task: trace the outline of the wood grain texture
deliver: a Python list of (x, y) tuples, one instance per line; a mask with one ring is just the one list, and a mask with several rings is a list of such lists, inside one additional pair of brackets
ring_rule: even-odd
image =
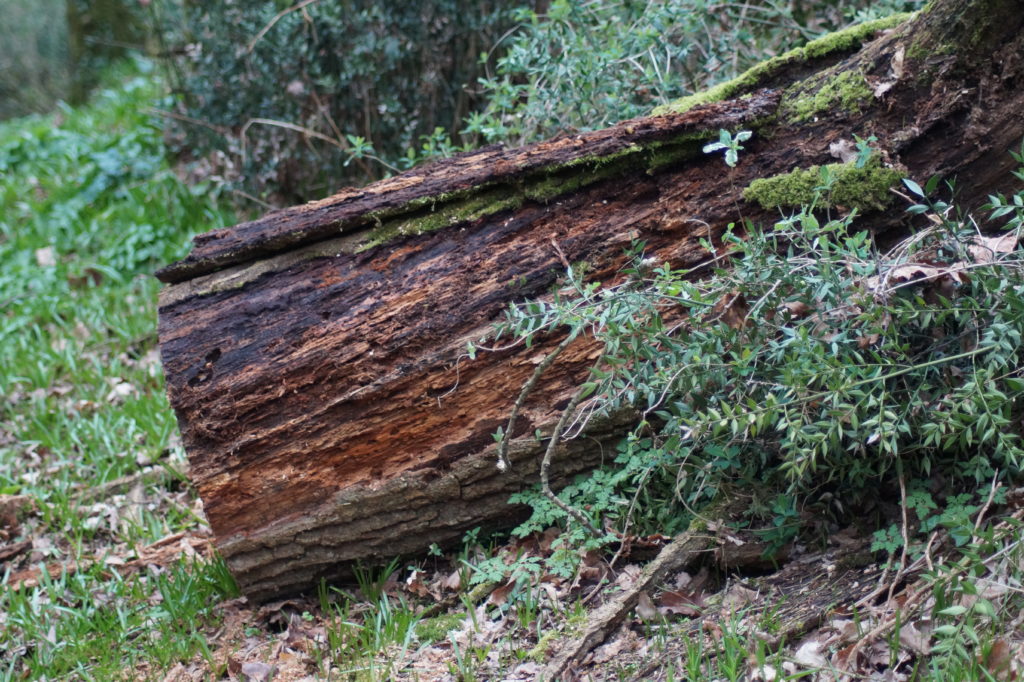
[[(465, 356), (465, 343), (485, 335), (509, 304), (547, 295), (565, 273), (553, 240), (570, 261), (586, 261), (595, 281), (615, 282), (631, 240), (644, 240), (650, 256), (699, 273), (710, 257), (700, 240), (716, 243), (731, 222), (769, 223), (775, 217), (740, 199), (740, 191), (753, 180), (832, 161), (830, 143), (875, 135), (887, 160), (920, 181), (932, 174), (958, 175), (962, 192), (1005, 186), (1011, 161), (1005, 152), (1022, 135), (1020, 38), (1008, 33), (991, 60), (971, 71), (908, 61), (906, 72), (886, 95), (864, 103), (860, 111), (830, 110), (797, 125), (777, 118), (781, 87), (681, 114), (629, 121), (604, 131), (570, 136), (516, 150), (489, 149), (446, 160), (313, 204), (270, 214), (261, 220), (198, 236), (188, 258), (161, 271), (160, 344), (171, 403), (177, 414), (195, 481), (221, 551), (246, 594), (257, 600), (312, 588), (320, 578), (343, 574), (351, 561), (385, 559), (456, 541), (474, 526), (509, 526), (525, 512), (505, 504), (509, 494), (534, 482), (540, 451), (531, 434), (552, 424), (597, 355), (592, 342), (581, 338), (560, 357), (525, 405), (517, 427), (512, 473), (500, 474), (495, 467), (493, 434), (504, 422), (520, 388), (558, 338), (542, 338), (532, 348)], [(588, 436), (568, 443), (556, 466), (556, 483), (607, 459), (631, 415), (621, 414), (594, 425)], [(855, 69), (870, 79), (891, 78), (892, 55), (914, 36), (911, 26), (885, 35), (859, 52), (833, 60), (832, 72)], [(718, 128), (756, 130), (735, 170), (700, 152), (701, 140), (717, 137)], [(864, 217), (861, 222), (880, 236), (903, 233), (903, 205)], [(441, 227), (417, 235), (388, 228), (443, 215)], [(444, 212), (491, 191), (499, 209)], [(934, 68), (928, 80), (911, 74), (909, 68)], [(387, 234), (391, 241), (377, 244), (375, 234)]]

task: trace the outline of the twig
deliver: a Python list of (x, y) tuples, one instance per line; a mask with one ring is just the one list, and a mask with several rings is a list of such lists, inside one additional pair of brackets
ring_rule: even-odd
[(575, 519), (588, 530), (593, 537), (600, 538), (601, 534), (586, 517), (582, 512), (559, 499), (550, 487), (549, 472), (551, 461), (561, 439), (561, 435), (566, 423), (584, 396), (585, 389), (581, 388), (575, 394), (564, 410), (552, 433), (541, 464), (540, 472), (542, 491), (554, 504)]
[(273, 27), (277, 22), (290, 13), (300, 10), (311, 4), (319, 0), (302, 0), (298, 4), (281, 11), (276, 15), (261, 29), (247, 46), (247, 53), (251, 53), (257, 44)]
[[(558, 680), (570, 665), (582, 659), (587, 653), (606, 639), (636, 605), (642, 592), (649, 592), (669, 573), (689, 567), (705, 552), (711, 549), (715, 542), (714, 536), (705, 532), (702, 525), (696, 524), (664, 547), (655, 559), (647, 565), (635, 584), (595, 611), (590, 617), (582, 635), (560, 647), (559, 652), (546, 668), (541, 679)], [(712, 510), (711, 514), (727, 517), (734, 511), (737, 502), (733, 501), (717, 510)]]
[(77, 492), (71, 498), (77, 503), (81, 503), (95, 499), (107, 497), (121, 490), (127, 489), (140, 482), (146, 481), (156, 483), (161, 483), (174, 478), (180, 478), (184, 476), (182, 472), (170, 466), (158, 466), (118, 478), (100, 485), (90, 485)]
[(985, 516), (993, 501), (998, 488), (997, 484), (998, 470), (994, 472), (989, 494), (984, 504), (978, 513), (972, 533), (972, 543), (978, 543), (978, 533)]
[(149, 114), (161, 116), (207, 128), (223, 136), (227, 136), (230, 132), (229, 128), (217, 125), (210, 122), (174, 112), (153, 107), (145, 107), (143, 111)]
[[(293, 131), (325, 142), (353, 156), (351, 146), (345, 142), (343, 138), (336, 139), (312, 129), (292, 123), (271, 119), (256, 117), (248, 120), (243, 126), (239, 134), (242, 144), (242, 156), (245, 157), (246, 137), (248, 129), (254, 124), (259, 124), (277, 127)], [(362, 157), (373, 160), (393, 172), (399, 173), (399, 169), (373, 154), (363, 153)]]
[(575, 338), (574, 334), (570, 332), (566, 338), (552, 351), (551, 351), (537, 367), (531, 377), (523, 387), (511, 411), (504, 435), (498, 444), (497, 455), (499, 471), (510, 471), (510, 463), (507, 457), (508, 445), (512, 437), (513, 430), (520, 411), (525, 401), (536, 385), (542, 375)]
[(275, 206), (239, 189), (233, 189), (231, 193), (258, 204), (268, 210), (276, 210), (280, 207)]

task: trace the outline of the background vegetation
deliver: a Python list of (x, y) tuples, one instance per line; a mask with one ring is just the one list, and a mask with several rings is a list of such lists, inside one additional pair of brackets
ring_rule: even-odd
[[(0, 30), (0, 117), (18, 117), (0, 125), (0, 526), (0, 548), (28, 544), (6, 567), (0, 601), (0, 679), (156, 677), (184, 663), (215, 676), (231, 671), (241, 640), (253, 651), (272, 651), (280, 639), (263, 615), (239, 613), (232, 580), (216, 556), (178, 548), (170, 561), (153, 558), (169, 537), (180, 548), (206, 532), (164, 393), (156, 345), (154, 268), (184, 255), (190, 235), (236, 222), (246, 210), (323, 195), (345, 183), (364, 183), (427, 159), (486, 143), (515, 144), (570, 130), (599, 127), (730, 77), (750, 63), (849, 22), (917, 7), (915, 2), (702, 3), (695, 0), (514, 3), (373, 3), (352, 1), (204, 3), (157, 0), (129, 4), (8, 0)], [(513, 308), (500, 332), (520, 339), (555, 329), (597, 336), (606, 350), (580, 395), (589, 415), (629, 402), (646, 410), (648, 419), (619, 447), (617, 464), (575, 482), (560, 498), (598, 528), (634, 535), (676, 532), (689, 522), (691, 509), (727, 490), (745, 489), (753, 500), (742, 525), (771, 548), (820, 541), (854, 517), (895, 574), (930, 563), (940, 547), (954, 559), (930, 565), (919, 607), (935, 655), (911, 664), (940, 680), (993, 678), (993, 652), (1005, 645), (1021, 600), (1019, 515), (989, 521), (987, 511), (1006, 503), (1020, 463), (1024, 281), (1016, 238), (1024, 220), (1023, 195), (990, 197), (988, 213), (1014, 232), (1013, 241), (989, 242), (953, 204), (949, 186), (907, 184), (908, 208), (929, 226), (897, 249), (880, 253), (850, 216), (828, 212), (833, 179), (823, 175), (807, 205), (765, 227), (737, 221), (730, 264), (698, 283), (644, 257), (642, 244), (621, 286), (600, 291), (581, 268), (566, 272), (566, 290), (552, 303)], [(578, 582), (616, 538), (593, 534), (538, 491), (523, 496), (537, 511), (512, 544), (495, 550), (473, 534), (461, 552), (403, 570), (404, 592), (384, 572), (362, 570), (357, 588), (323, 590), (315, 602), (277, 622), (318, 675), (383, 680), (432, 642), (446, 642), (445, 672), (460, 680), (545, 658), (544, 630), (571, 632), (586, 611), (579, 591), (552, 603), (553, 578)], [(708, 649), (651, 624), (653, 653), (686, 679), (742, 679), (753, 656), (783, 664), (737, 624)], [(461, 595), (470, 618), (420, 618), (415, 599)], [(503, 595), (477, 607), (473, 586), (498, 583)], [(682, 306), (696, 323), (679, 327), (665, 314)], [(151, 59), (122, 58), (128, 45), (141, 45)], [(87, 105), (53, 104), (90, 93)], [(880, 504), (880, 489), (902, 504)]]

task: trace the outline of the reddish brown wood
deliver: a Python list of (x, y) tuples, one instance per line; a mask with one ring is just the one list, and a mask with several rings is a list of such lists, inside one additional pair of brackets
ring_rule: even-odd
[[(738, 196), (751, 180), (830, 161), (831, 142), (874, 135), (889, 160), (920, 181), (933, 174), (957, 175), (964, 195), (1006, 184), (1011, 161), (1006, 152), (1024, 135), (1020, 25), (992, 29), (990, 59), (909, 58), (895, 87), (857, 113), (833, 110), (798, 126), (774, 119), (782, 87), (679, 115), (638, 119), (601, 131), (562, 138), (517, 150), (489, 149), (457, 157), (309, 205), (271, 214), (260, 220), (196, 237), (190, 257), (161, 271), (160, 340), (169, 396), (178, 417), (195, 481), (221, 550), (245, 592), (256, 600), (305, 589), (346, 570), (347, 562), (421, 552), (432, 543), (452, 543), (471, 527), (510, 525), (523, 513), (506, 505), (508, 494), (534, 482), (540, 453), (532, 434), (551, 425), (596, 354), (584, 338), (569, 347), (527, 402), (518, 423), (509, 474), (495, 468), (493, 434), (504, 422), (521, 386), (557, 338), (543, 339), (532, 348), (465, 356), (465, 343), (485, 335), (509, 303), (545, 295), (565, 272), (552, 240), (570, 261), (587, 261), (596, 280), (611, 282), (624, 262), (623, 249), (634, 237), (646, 241), (648, 254), (683, 268), (707, 262), (701, 239), (716, 241), (730, 222), (773, 219)], [(516, 208), (354, 253), (346, 245), (381, 222), (402, 219), (402, 209), (419, 198), (515, 190), (557, 169), (564, 178), (605, 166), (592, 160), (618, 154), (609, 177), (548, 200), (525, 200)], [(623, 414), (592, 426), (587, 436), (568, 443), (556, 465), (556, 484), (606, 459), (631, 416)], [(862, 70), (871, 79), (889, 78), (894, 53), (931, 25), (921, 20), (888, 34), (830, 68)], [(720, 156), (699, 155), (700, 137), (745, 127), (757, 130), (735, 170), (725, 169)], [(628, 149), (671, 141), (698, 152), (649, 171), (650, 153)], [(877, 233), (902, 229), (903, 206), (864, 217)], [(418, 216), (442, 209), (446, 199), (412, 209)], [(935, 5), (958, 7), (967, 0), (942, 0)]]

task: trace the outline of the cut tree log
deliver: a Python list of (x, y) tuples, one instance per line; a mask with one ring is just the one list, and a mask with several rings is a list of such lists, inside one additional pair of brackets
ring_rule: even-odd
[[(906, 232), (904, 206), (886, 189), (903, 175), (922, 181), (933, 175), (956, 179), (961, 197), (979, 197), (1010, 185), (1013, 161), (1007, 152), (1024, 136), (1022, 17), (1018, 0), (936, 0), (919, 15), (850, 29), (764, 63), (737, 80), (648, 117), (593, 132), (566, 135), (521, 149), (487, 148), (424, 166), (369, 186), (196, 237), (189, 257), (160, 271), (160, 344), (171, 403), (177, 414), (191, 469), (219, 547), (245, 593), (257, 600), (310, 589), (321, 579), (344, 575), (352, 562), (381, 560), (455, 542), (470, 528), (513, 525), (526, 511), (506, 504), (509, 494), (535, 482), (542, 447), (533, 434), (549, 429), (596, 357), (593, 343), (581, 337), (560, 356), (524, 404), (510, 450), (511, 471), (496, 469), (493, 434), (504, 425), (521, 386), (560, 338), (468, 357), (465, 344), (485, 336), (510, 303), (546, 296), (565, 273), (563, 261), (586, 261), (594, 280), (613, 283), (626, 260), (622, 249), (636, 239), (646, 242), (646, 254), (679, 268), (700, 268), (729, 223), (767, 224), (801, 198), (794, 170), (840, 161), (856, 138), (875, 138), (878, 155), (864, 172), (842, 165), (844, 207), (862, 209), (861, 221), (882, 239)], [(563, 444), (552, 472), (555, 486), (607, 459), (618, 437), (634, 420), (624, 412), (590, 424), (585, 436)], [(755, 133), (732, 170), (701, 150), (722, 129)], [(774, 182), (748, 189), (760, 177)]]

